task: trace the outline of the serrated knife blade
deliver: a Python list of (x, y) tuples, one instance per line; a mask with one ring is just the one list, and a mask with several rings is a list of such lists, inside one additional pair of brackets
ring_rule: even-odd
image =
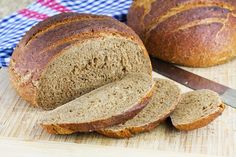
[(195, 74), (180, 68), (176, 66), (158, 59), (151, 57), (152, 66), (154, 71), (177, 82), (185, 86), (195, 90), (202, 89), (208, 89), (212, 90), (216, 92), (221, 96), (222, 100), (225, 104), (234, 108), (236, 108), (236, 90), (226, 86), (210, 80), (208, 79)]

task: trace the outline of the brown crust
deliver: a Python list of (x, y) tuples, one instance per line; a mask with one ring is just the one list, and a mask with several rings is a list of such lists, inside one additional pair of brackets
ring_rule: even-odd
[(95, 15), (87, 14), (69, 13), (63, 13), (56, 15), (49, 18), (40, 22), (36, 25), (31, 28), (22, 39), (19, 44), (20, 45), (27, 45), (29, 41), (33, 38), (34, 38), (34, 36), (48, 28), (54, 25), (54, 24), (65, 23), (76, 20), (81, 19), (88, 18), (92, 18), (97, 16)]
[[(45, 36), (45, 33), (52, 32), (58, 32), (53, 30), (66, 26), (67, 26), (67, 29), (62, 29), (67, 31), (68, 27), (69, 29), (70, 24), (72, 24), (85, 21), (96, 20), (109, 20), (110, 18), (106, 16), (99, 16), (88, 14), (82, 14), (74, 13), (70, 15), (69, 13), (67, 16), (67, 13), (63, 13), (63, 18), (61, 14), (52, 17), (53, 19), (51, 20), (50, 18), (42, 22), (42, 24), (40, 23), (38, 23), (42, 25), (36, 27), (37, 32), (36, 30), (35, 33), (34, 31), (30, 32), (31, 30), (27, 34), (25, 37), (29, 39), (27, 40), (25, 40), (25, 46), (26, 46), (32, 41), (36, 41), (32, 39), (37, 39), (36, 42), (38, 39), (38, 37)], [(62, 35), (66, 35), (65, 32), (64, 34), (60, 34)], [(45, 39), (49, 39), (47, 38), (42, 38)], [(59, 37), (57, 36), (55, 35), (55, 37)], [(51, 42), (50, 40), (47, 41)], [(35, 34), (31, 33), (34, 32), (34, 33)], [(47, 21), (49, 22), (44, 22)], [(33, 30), (35, 29), (31, 29)], [(53, 39), (55, 39), (54, 37)], [(23, 45), (22, 43), (21, 45)], [(48, 45), (50, 45), (49, 43)]]
[(217, 118), (217, 117), (221, 115), (225, 108), (225, 105), (224, 104), (220, 104), (217, 111), (207, 116), (197, 120), (191, 123), (185, 124), (173, 124), (175, 128), (177, 128), (179, 130), (185, 131), (189, 131), (203, 127), (207, 125)]
[[(194, 67), (208, 67), (226, 62), (236, 57), (236, 29), (235, 31), (236, 23), (235, 9), (236, 7), (236, 1), (232, 0), (198, 0), (194, 1), (186, 0), (177, 0), (165, 2), (164, 0), (157, 0), (151, 4), (151, 9), (147, 15), (145, 15), (144, 19), (140, 21), (140, 17), (144, 14), (147, 4), (141, 6), (136, 4), (142, 2), (139, 0), (133, 2), (133, 4), (128, 13), (128, 25), (132, 27), (140, 36), (145, 43), (149, 53), (154, 56), (166, 61), (182, 65)], [(195, 21), (197, 20), (206, 20), (205, 24), (201, 23), (191, 26), (184, 30), (178, 30), (178, 27), (180, 27)], [(220, 18), (225, 20), (224, 22), (216, 22), (217, 17), (221, 21)], [(141, 16), (133, 18), (135, 14)]]
[[(25, 82), (20, 83), (18, 82), (21, 82), (21, 76), (20, 76), (15, 73), (13, 68), (11, 67), (13, 66), (9, 66), (8, 70), (9, 76), (9, 78), (12, 84), (11, 84), (16, 90), (18, 94), (28, 102), (30, 102), (32, 106), (36, 106), (37, 108), (37, 104), (35, 99), (36, 95), (36, 91), (34, 90), (35, 88), (32, 82), (23, 83)], [(11, 62), (10, 60), (11, 64), (13, 64), (15, 63), (12, 63), (12, 59)]]
[[(156, 11), (153, 9), (156, 7), (162, 5), (160, 2), (158, 2), (159, 4), (154, 3), (153, 8), (147, 18), (145, 18), (144, 24), (146, 25), (148, 30), (145, 31), (147, 31), (152, 28), (154, 28), (159, 24), (167, 20), (185, 12), (190, 12), (198, 8), (220, 8), (223, 10), (233, 11), (235, 8), (235, 3), (231, 2), (232, 3), (228, 2), (226, 4), (225, 0), (193, 0), (195, 1), (187, 0), (177, 0), (175, 1), (171, 1), (168, 3), (163, 7), (162, 7)], [(204, 16), (204, 13), (200, 11), (193, 15), (190, 14), (190, 16), (186, 15), (185, 18), (188, 19), (194, 18), (194, 16), (199, 14)], [(214, 9), (212, 9), (212, 16), (214, 16), (214, 12), (218, 10)], [(222, 12), (223, 14), (225, 13), (223, 12)]]
[[(130, 28), (108, 16), (100, 16), (88, 14), (70, 13), (64, 13), (52, 17), (40, 23), (35, 26), (29, 31), (26, 34), (22, 39), (19, 44), (16, 48), (12, 56), (9, 67), (9, 71), (10, 77), (14, 87), (16, 88), (20, 96), (34, 106), (38, 106), (37, 98), (37, 85), (42, 73), (49, 63), (54, 59), (59, 56), (58, 54), (64, 49), (74, 43), (75, 40), (80, 41), (92, 36), (97, 37), (97, 36), (112, 35), (122, 36), (123, 37), (137, 43), (143, 50), (146, 57), (149, 57), (147, 52), (142, 42), (136, 34)], [(78, 37), (74, 38), (73, 41), (69, 42), (71, 34), (75, 35), (79, 34)], [(86, 22), (79, 23), (80, 20), (85, 20)], [(99, 19), (97, 20), (94, 24), (94, 19)], [(68, 21), (63, 23), (63, 20)], [(60, 26), (58, 23), (62, 23)], [(49, 27), (53, 27), (52, 29)], [(151, 68), (151, 62), (150, 65)]]
[[(170, 32), (165, 34), (158, 34), (158, 28), (153, 30), (149, 39), (146, 45), (151, 55), (155, 56), (166, 61), (187, 66), (198, 67), (206, 67), (215, 65), (220, 64), (232, 59), (236, 56), (236, 41), (235, 39), (236, 33), (235, 29), (232, 29), (232, 24), (227, 23), (223, 24), (214, 22), (209, 24), (203, 24), (174, 32)], [(160, 49), (160, 53), (156, 53), (156, 49)], [(231, 16), (229, 16), (230, 21)], [(157, 42), (159, 43), (157, 46)]]
[[(143, 29), (143, 25), (138, 22), (135, 21), (141, 21), (141, 18), (140, 17), (142, 16), (143, 12), (144, 11), (139, 8), (132, 9), (134, 8), (133, 4), (129, 10), (129, 14), (127, 16), (127, 25), (134, 29), (135, 31), (140, 37), (142, 40), (142, 34), (144, 27)], [(137, 16), (132, 16), (135, 15)]]
[(29, 51), (33, 48), (37, 49), (32, 52), (38, 51), (42, 51), (44, 48), (56, 43), (57, 41), (65, 38), (69, 38), (71, 36), (78, 34), (87, 32), (92, 34), (97, 31), (102, 30), (112, 32), (112, 31), (117, 34), (121, 33), (121, 34), (125, 35), (130, 38), (136, 35), (133, 32), (128, 30), (126, 26), (108, 17), (101, 16), (103, 17), (97, 16), (99, 17), (94, 17), (93, 19), (89, 18), (80, 18), (80, 19), (76, 21), (72, 21), (65, 23), (62, 25), (55, 26), (51, 29), (45, 31), (32, 40), (30, 42), (26, 47), (25, 49)]
[(60, 124), (41, 124), (41, 125), (48, 133), (53, 134), (71, 134), (77, 132), (90, 132), (103, 129), (110, 126), (118, 124), (123, 123), (129, 119), (133, 118), (136, 115), (147, 105), (151, 98), (153, 93), (154, 86), (152, 86), (152, 87), (143, 98), (141, 98), (139, 102), (134, 106), (130, 109), (118, 115), (113, 116), (107, 119), (99, 120), (91, 122), (85, 123), (80, 123)]
[[(169, 18), (164, 21), (157, 24), (154, 24), (154, 27), (151, 27), (146, 33), (145, 40), (148, 40), (149, 36), (150, 37), (152, 30), (160, 28), (159, 29), (159, 31), (162, 33), (168, 34), (174, 31), (175, 31), (182, 26), (186, 25), (194, 21), (198, 21), (208, 19), (214, 18), (217, 19), (223, 19), (227, 18), (227, 14), (231, 12), (227, 9), (221, 8), (222, 7), (217, 7), (213, 6), (215, 7), (202, 7), (196, 8), (189, 10), (184, 11), (174, 16), (169, 17)], [(201, 14), (198, 13), (200, 12)]]
[[(235, 10), (235, 8), (236, 2), (232, 0), (193, 0), (195, 1), (189, 0), (175, 0), (166, 2), (165, 0), (151, 0), (144, 2), (141, 0), (137, 0), (133, 1), (132, 5), (129, 10), (128, 17), (128, 25), (129, 25), (133, 27), (136, 32), (136, 28), (132, 26), (134, 26), (138, 26), (138, 27), (142, 24), (146, 27), (142, 30), (145, 31), (146, 28), (150, 28), (152, 24), (156, 25), (159, 22), (164, 21), (160, 19), (167, 19), (175, 16), (179, 13), (198, 8), (203, 7), (219, 7), (223, 9), (232, 10), (230, 11)], [(143, 14), (145, 14), (145, 18), (141, 18)], [(139, 15), (139, 17), (135, 17), (134, 15)], [(187, 15), (186, 18), (190, 18)], [(151, 9), (149, 8), (151, 5)]]

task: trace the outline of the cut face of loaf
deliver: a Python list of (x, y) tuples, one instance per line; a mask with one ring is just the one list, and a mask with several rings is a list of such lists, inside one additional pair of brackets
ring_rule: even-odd
[(99, 16), (87, 14), (69, 13), (63, 13), (50, 18), (40, 23), (31, 29), (21, 41), (15, 50), (9, 67), (10, 79), (20, 95), (31, 104), (47, 110), (55, 108), (76, 98), (97, 88), (114, 81), (119, 80), (125, 76), (128, 72), (136, 72), (145, 73), (151, 75), (152, 70), (150, 60), (145, 48), (137, 35), (127, 26), (107, 16)]
[(236, 0), (168, 0), (170, 1), (162, 0), (134, 0), (128, 14), (127, 21), (128, 25), (135, 30), (144, 42), (147, 49), (150, 54), (163, 60), (173, 63), (194, 67), (206, 67), (224, 63), (225, 62), (231, 60), (236, 57)]
[(162, 79), (154, 79), (155, 83), (153, 91), (153, 95), (150, 101), (146, 107), (133, 118), (129, 120), (123, 124), (120, 124), (115, 126), (109, 127), (99, 131), (98, 132), (104, 135), (109, 137), (122, 138), (126, 138), (138, 133), (143, 132), (149, 131), (153, 129), (160, 124), (160, 122), (164, 121), (175, 108), (177, 104), (180, 97), (180, 90), (177, 85), (170, 81)]
[(110, 126), (117, 124), (122, 123), (133, 117), (145, 107), (151, 97), (153, 88), (152, 81), (150, 75), (144, 74), (138, 73), (140, 74), (130, 74), (125, 77), (121, 80), (108, 84), (90, 92), (70, 102), (51, 111), (45, 112), (42, 117), (41, 124), (49, 133), (58, 134), (69, 134), (77, 132), (88, 132), (103, 129)]
[(194, 91), (183, 94), (177, 106), (177, 107), (171, 116), (171, 120), (173, 124), (177, 129), (186, 131), (196, 129), (205, 126), (218, 117), (223, 111), (225, 107), (220, 98), (218, 94), (212, 91), (208, 90), (197, 90), (199, 91)]

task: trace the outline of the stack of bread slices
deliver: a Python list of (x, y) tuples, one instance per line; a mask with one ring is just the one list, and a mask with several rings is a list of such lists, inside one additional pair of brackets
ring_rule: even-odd
[(207, 90), (202, 90), (190, 92), (182, 94), (177, 85), (171, 81), (162, 79), (152, 78), (152, 69), (150, 59), (146, 50), (140, 38), (127, 26), (109, 17), (86, 14), (70, 13), (64, 13), (49, 18), (33, 27), (22, 39), (13, 54), (9, 68), (10, 78), (13, 85), (21, 97), (33, 105), (49, 111), (42, 113), (40, 121), (42, 127), (50, 133), (57, 134), (70, 134), (78, 132), (97, 132), (110, 137), (115, 137), (119, 138), (130, 137), (138, 133), (150, 131), (156, 127), (168, 117), (170, 117), (174, 126), (178, 129), (183, 130), (190, 130), (205, 126), (223, 112), (224, 106), (218, 95), (214, 92)]

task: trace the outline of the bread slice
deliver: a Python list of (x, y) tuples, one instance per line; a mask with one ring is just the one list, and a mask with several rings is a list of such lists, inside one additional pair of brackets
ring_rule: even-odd
[(87, 14), (73, 13), (64, 13), (49, 18), (33, 27), (23, 38), (14, 51), (9, 68), (10, 78), (13, 85), (21, 96), (32, 105), (40, 107), (46, 110), (53, 109), (97, 88), (114, 81), (122, 79), (128, 73), (134, 73), (138, 72), (152, 74), (152, 69), (150, 60), (147, 52), (142, 42), (132, 29), (131, 29), (124, 24), (110, 17)]
[(206, 126), (208, 124), (218, 117), (223, 111), (225, 107), (225, 106), (222, 102), (218, 94), (212, 91), (204, 89), (205, 90), (199, 90), (190, 92), (183, 94), (179, 103), (176, 109), (171, 116), (171, 120), (173, 124), (177, 129), (186, 131), (195, 129)]
[(57, 134), (69, 134), (77, 132), (89, 132), (102, 129), (116, 124), (122, 123), (133, 117), (144, 108), (147, 104), (152, 94), (153, 87), (152, 82), (150, 75), (139, 73), (135, 74), (130, 74), (128, 75), (120, 81), (113, 82), (88, 93), (70, 102), (51, 111), (44, 113), (41, 122), (42, 126), (50, 133)]
[(153, 95), (148, 105), (137, 115), (134, 118), (129, 120), (123, 124), (121, 124), (107, 128), (104, 129), (99, 131), (98, 132), (109, 137), (121, 138), (125, 138), (130, 137), (137, 133), (149, 131), (155, 128), (161, 122), (166, 119), (169, 115), (175, 108), (177, 104), (180, 97), (180, 90), (177, 85), (170, 81), (163, 79), (155, 79), (155, 83)]

